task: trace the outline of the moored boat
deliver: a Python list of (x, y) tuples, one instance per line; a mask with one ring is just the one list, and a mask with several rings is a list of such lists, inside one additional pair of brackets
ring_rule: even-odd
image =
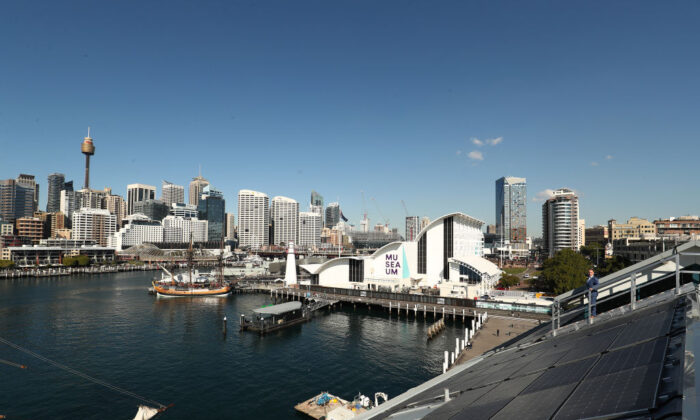
[(159, 281), (153, 280), (152, 285), (153, 292), (160, 297), (226, 297), (230, 295), (233, 287), (223, 279), (223, 246), (219, 259), (219, 275), (211, 273), (203, 274), (193, 270), (192, 243), (190, 243), (188, 254), (188, 271), (187, 276), (180, 274), (175, 275), (163, 267), (160, 267), (164, 273)]

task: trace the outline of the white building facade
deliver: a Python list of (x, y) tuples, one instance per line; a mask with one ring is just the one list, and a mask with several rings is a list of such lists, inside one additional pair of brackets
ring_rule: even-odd
[[(322, 286), (357, 289), (399, 291), (406, 292), (412, 289), (437, 287), (448, 296), (473, 297), (483, 290), (492, 288), (501, 272), (495, 266), (483, 258), (483, 234), (481, 230), (484, 223), (463, 213), (453, 213), (441, 217), (427, 225), (417, 236), (416, 240), (390, 243), (379, 249), (372, 256), (335, 258), (323, 264), (302, 265), (302, 268), (311, 274), (311, 283)], [(483, 277), (462, 275), (458, 266), (452, 267), (458, 261), (466, 261), (485, 269), (477, 273), (487, 275)]]
[(111, 238), (110, 247), (114, 247), (118, 252), (130, 247), (144, 243), (162, 243), (164, 238), (164, 229), (161, 222), (153, 221), (144, 216), (138, 215), (134, 215), (128, 224), (117, 231)]
[(238, 235), (240, 247), (260, 248), (269, 245), (269, 230), (270, 220), (269, 197), (265, 194), (260, 192), (249, 190), (240, 190), (238, 197)]
[(208, 239), (208, 222), (205, 220), (200, 220), (196, 218), (187, 218), (169, 215), (164, 218), (162, 222), (163, 230), (163, 242), (172, 243), (189, 243), (191, 238), (193, 242), (206, 242)]
[(565, 249), (579, 250), (579, 201), (577, 196), (574, 191), (566, 188), (563, 188), (555, 191), (552, 197), (545, 201), (542, 208), (543, 232), (543, 245), (551, 258), (558, 251)]
[(103, 247), (108, 245), (110, 238), (116, 232), (117, 222), (117, 217), (105, 209), (97, 209), (83, 208), (73, 213), (72, 239), (83, 240), (93, 240), (98, 244)]
[(323, 224), (321, 214), (316, 212), (301, 212), (299, 215), (299, 233), (298, 246), (305, 247), (312, 249), (319, 249), (321, 242), (321, 235)]
[(287, 245), (291, 243), (298, 243), (299, 229), (299, 202), (287, 197), (277, 196), (272, 199), (270, 216), (273, 228), (273, 239), (272, 243), (276, 245)]

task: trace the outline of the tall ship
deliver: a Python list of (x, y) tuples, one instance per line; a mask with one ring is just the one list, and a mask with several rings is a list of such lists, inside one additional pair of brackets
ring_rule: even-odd
[(226, 297), (230, 295), (232, 290), (232, 286), (224, 280), (223, 269), (223, 245), (219, 256), (218, 273), (201, 273), (193, 269), (193, 257), (192, 240), (187, 253), (187, 273), (173, 274), (162, 266), (163, 273), (161, 279), (152, 281), (153, 291), (158, 297)]

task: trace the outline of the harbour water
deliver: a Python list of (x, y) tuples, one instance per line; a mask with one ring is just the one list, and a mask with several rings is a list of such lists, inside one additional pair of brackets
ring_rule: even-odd
[[(431, 320), (398, 318), (376, 309), (346, 307), (317, 315), (312, 321), (264, 336), (238, 332), (239, 315), (272, 302), (264, 295), (235, 295), (230, 298), (157, 298), (145, 293), (155, 272), (138, 272), (0, 281), (0, 336), (49, 358), (96, 378), (167, 405), (174, 404), (164, 415), (164, 419), (223, 418), (258, 419), (305, 418), (293, 410), (294, 405), (322, 391), (327, 391), (348, 399), (360, 392), (373, 398), (374, 392), (383, 391), (392, 397), (441, 373), (444, 350), (454, 348), (455, 337), (464, 329), (458, 320), (455, 327), (449, 322), (445, 333), (427, 343), (426, 336)], [(0, 358), (29, 366), (26, 371), (0, 363), (0, 414), (10, 419), (68, 418), (95, 419), (131, 419), (139, 401), (73, 375), (0, 343)], [(223, 335), (222, 322), (225, 315), (228, 319), (228, 331)]]

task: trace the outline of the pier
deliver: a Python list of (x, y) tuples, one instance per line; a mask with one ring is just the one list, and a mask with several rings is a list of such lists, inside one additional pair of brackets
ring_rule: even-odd
[(466, 324), (479, 313), (487, 311), (492, 314), (507, 317), (541, 320), (549, 320), (549, 313), (534, 305), (516, 305), (486, 301), (482, 307), (474, 300), (424, 295), (395, 293), (310, 286), (298, 288), (281, 287), (270, 283), (262, 285), (248, 285), (247, 291), (269, 294), (272, 299), (276, 302), (280, 300), (301, 300), (307, 297), (314, 297), (344, 304), (352, 304), (354, 308), (362, 304), (370, 308), (379, 308), (399, 317), (418, 319), (431, 319), (435, 320), (442, 318)]
[(126, 264), (113, 266), (105, 265), (100, 265), (84, 267), (66, 267), (44, 268), (18, 269), (10, 269), (0, 270), (0, 279), (24, 278), (33, 277), (46, 277), (67, 276), (77, 274), (100, 274), (120, 272), (145, 271), (152, 271), (158, 269), (156, 265), (137, 265)]

